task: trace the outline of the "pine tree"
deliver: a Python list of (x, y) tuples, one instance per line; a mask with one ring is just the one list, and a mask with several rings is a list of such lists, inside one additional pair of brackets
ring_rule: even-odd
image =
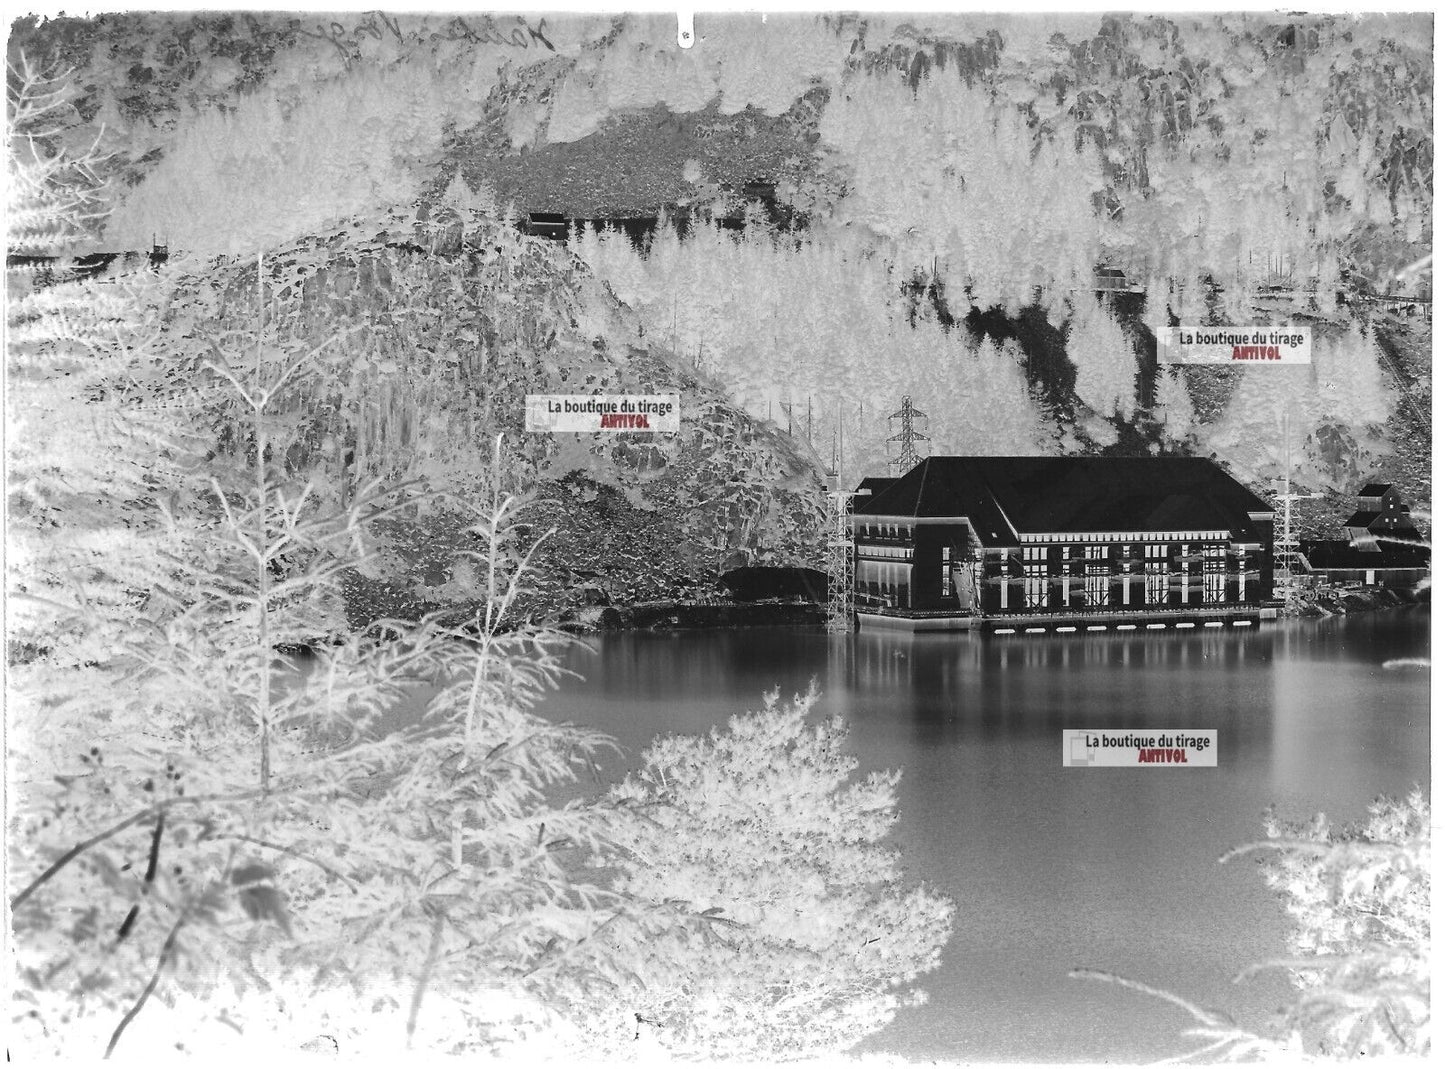
[(1423, 1055), (1430, 1047), (1430, 804), (1417, 789), (1404, 799), (1378, 798), (1369, 808), (1368, 820), (1356, 826), (1332, 827), (1322, 814), (1309, 822), (1288, 822), (1271, 813), (1266, 825), (1268, 840), (1234, 852), (1269, 851), (1265, 880), (1283, 899), (1294, 922), (1293, 948), (1298, 954), (1285, 963), (1300, 993), (1288, 1008), (1282, 1027), (1331, 1056)]
[(1131, 418), (1136, 406), (1137, 359), (1131, 341), (1108, 310), (1095, 306), (1091, 295), (1077, 311), (1068, 335), (1067, 354), (1077, 370), (1074, 393), (1100, 416)]
[(58, 663), (81, 666), (103, 656), (105, 629), (123, 627), (143, 599), (145, 566), (163, 546), (173, 549), (176, 529), (145, 504), (162, 485), (180, 498), (189, 481), (183, 460), (192, 442), (182, 414), (193, 394), (168, 376), (156, 358), (157, 306), (165, 282), (155, 275), (121, 270), (95, 280), (81, 277), (67, 257), (90, 240), (103, 220), (111, 159), (97, 144), (72, 152), (63, 141), (73, 90), (66, 75), (42, 71), (21, 55), (11, 73), (7, 103), (11, 209), (7, 214), (7, 240), (11, 252), (41, 259), (8, 271), (6, 452), (8, 467), (7, 581), (12, 593), (7, 621), (11, 643), (47, 652)]
[[(412, 1036), (430, 988), (512, 983), (540, 1018), (539, 1000), (606, 982), (608, 959), (574, 953), (551, 965), (552, 949), (581, 938), (619, 896), (586, 880), (578, 857), (596, 848), (608, 818), (604, 807), (558, 804), (553, 792), (587, 767), (598, 736), (538, 719), (528, 710), (557, 677), (560, 636), (513, 618), (530, 561), (497, 452), (490, 491), (468, 502), (482, 596), (473, 619), (345, 632), (338, 577), (366, 552), (369, 525), (416, 507), (415, 488), (358, 484), (339, 511), (291, 471), (290, 390), (317, 390), (340, 334), (313, 346), (268, 329), (261, 299), (253, 331), (208, 334), (199, 361), (175, 338), (152, 344), (136, 328), (166, 316), (170, 286), (152, 287), (144, 304), (110, 280), (82, 288), (48, 287), (25, 293), (11, 307), (10, 400), (27, 436), (6, 441), (16, 475), (11, 508), (23, 553), (9, 559), (11, 596), (39, 607), (25, 623), (26, 653), (10, 670), (10, 900), (18, 981), (13, 1008), (15, 1049), (98, 1054), (140, 1036), (168, 1001), (188, 1008), (148, 1040), (195, 1049), (248, 1028), (305, 1039), (307, 1002), (372, 979), (391, 985), (392, 1035)], [(92, 185), (60, 186), (76, 169), (48, 151), (32, 123), (52, 90), (28, 69), (11, 99), (12, 164), (33, 187), (39, 211), (13, 214), (33, 234), (68, 234)], [(227, 407), (234, 449), (219, 449), (198, 432)], [(491, 1045), (487, 1004), (471, 1004), (463, 1014), (478, 1046)], [(283, 652), (318, 643), (309, 664)], [(56, 433), (38, 433), (53, 403)]]
[(1183, 369), (1160, 365), (1156, 377), (1154, 417), (1166, 438), (1176, 442), (1185, 442), (1191, 434), (1195, 425), (1195, 416), (1192, 402), (1185, 383)]

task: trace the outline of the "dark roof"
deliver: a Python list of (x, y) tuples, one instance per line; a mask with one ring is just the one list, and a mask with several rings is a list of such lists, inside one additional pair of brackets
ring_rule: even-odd
[(1342, 523), (1344, 527), (1351, 527), (1368, 528), (1370, 524), (1383, 514), (1377, 510), (1358, 510)]
[(1395, 525), (1386, 522), (1385, 513), (1378, 511), (1358, 510), (1342, 523), (1345, 528), (1357, 528), (1370, 529), (1375, 534), (1418, 540), (1420, 536), (1408, 514), (1399, 518)]
[(1410, 547), (1384, 543), (1375, 551), (1359, 548), (1344, 540), (1302, 540), (1298, 548), (1314, 570), (1337, 569), (1370, 569), (1405, 568), (1417, 569), (1429, 567), (1430, 552), (1427, 547)]
[(1382, 496), (1392, 488), (1390, 484), (1372, 483), (1365, 486), (1359, 490), (1357, 496), (1364, 497), (1378, 497)]
[(855, 511), (861, 515), (936, 517), (968, 516), (985, 545), (1016, 544), (1015, 533), (1228, 529), (1239, 538), (1257, 538), (1249, 512), (1273, 512), (1267, 504), (1205, 458), (1004, 457), (930, 457), (871, 498), (860, 500)]
[(858, 484), (857, 491), (863, 494), (875, 496), (892, 484), (896, 481), (896, 477), (866, 477)]

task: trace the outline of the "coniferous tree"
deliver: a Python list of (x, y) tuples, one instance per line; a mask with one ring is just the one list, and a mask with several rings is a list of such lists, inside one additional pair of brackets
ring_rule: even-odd
[(1154, 417), (1161, 427), (1165, 436), (1174, 442), (1185, 442), (1194, 430), (1195, 420), (1193, 405), (1184, 380), (1182, 369), (1160, 364), (1155, 382), (1155, 396)]
[(1077, 370), (1075, 394), (1101, 416), (1131, 418), (1136, 406), (1137, 359), (1131, 341), (1108, 310), (1097, 306), (1090, 295), (1076, 314), (1068, 335), (1067, 354)]
[[(9, 555), (11, 599), (39, 606), (23, 625), (27, 648), (9, 676), (10, 897), (19, 984), (12, 1008), (17, 1048), (97, 1053), (115, 1048), (169, 1004), (186, 1007), (159, 1033), (190, 1050), (217, 1040), (205, 1022), (305, 1032), (308, 997), (376, 979), (393, 987), (393, 1035), (412, 1034), (429, 986), (512, 983), (535, 1007), (552, 988), (583, 989), (607, 974), (604, 960), (579, 956), (529, 979), (554, 946), (582, 934), (612, 895), (588, 883), (572, 858), (597, 844), (606, 813), (552, 802), (552, 790), (586, 767), (598, 737), (534, 718), (528, 708), (557, 677), (557, 636), (509, 618), (529, 562), (499, 464), (472, 522), (482, 594), (476, 616), (460, 628), (432, 620), (347, 634), (337, 578), (366, 551), (368, 525), (414, 503), (414, 490), (358, 485), (340, 510), (287, 471), (293, 424), (283, 409), (287, 391), (325, 377), (322, 354), (345, 336), (309, 346), (267, 331), (262, 300), (251, 331), (212, 334), (199, 362), (136, 331), (167, 318), (168, 287), (150, 286), (147, 305), (110, 280), (82, 288), (46, 287), (24, 292), (9, 310), (17, 329), (6, 352), (12, 411), (12, 515), (23, 554)], [(39, 208), (11, 218), (58, 245), (91, 201), (89, 165), (55, 155), (38, 125), (65, 93), (26, 68), (11, 86), (11, 160)], [(229, 402), (237, 448), (204, 456), (202, 427)], [(325, 640), (306, 665), (281, 652)], [(471, 1005), (467, 1020), (485, 1026), (490, 1007)], [(418, 685), (435, 692), (409, 714)], [(45, 431), (50, 405), (66, 425)]]

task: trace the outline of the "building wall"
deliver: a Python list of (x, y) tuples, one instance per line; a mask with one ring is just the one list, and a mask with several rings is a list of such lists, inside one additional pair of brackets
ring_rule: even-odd
[(917, 526), (913, 531), (913, 560), (912, 593), (914, 606), (919, 608), (942, 609), (957, 606), (957, 600), (952, 596), (951, 583), (947, 584), (949, 597), (945, 598), (945, 584), (943, 574), (943, 551), (950, 538), (951, 528), (926, 524)]
[(913, 594), (913, 538), (911, 524), (883, 524), (870, 522), (855, 530), (855, 593), (862, 605), (881, 605), (900, 608), (911, 608), (915, 606)]
[[(1272, 591), (1272, 541), (1260, 549), (1243, 551), (1226, 541), (1145, 540), (1131, 542), (1034, 543), (981, 551), (979, 611), (986, 615), (1031, 612), (1044, 613), (1198, 608), (1258, 603)], [(857, 590), (863, 604), (883, 604), (921, 611), (959, 611), (957, 585), (944, 571), (972, 567), (966, 556), (967, 530), (963, 525), (898, 525), (896, 530), (863, 527), (857, 534)]]
[(1429, 570), (1425, 568), (1336, 569), (1314, 569), (1309, 573), (1318, 582), (1341, 586), (1348, 585), (1376, 586), (1394, 590), (1410, 590), (1429, 575)]
[(1251, 600), (1263, 600), (1273, 596), (1275, 583), (1274, 576), (1275, 565), (1274, 556), (1274, 518), (1254, 521), (1255, 533), (1262, 547), (1259, 553), (1257, 569), (1260, 573), (1257, 591), (1251, 596)]

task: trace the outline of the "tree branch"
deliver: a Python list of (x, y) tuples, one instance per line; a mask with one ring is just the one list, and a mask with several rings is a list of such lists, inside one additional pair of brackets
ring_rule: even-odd
[(174, 798), (159, 802), (133, 815), (73, 847), (62, 855), (38, 877), (10, 900), (11, 911), (17, 909), (36, 891), (79, 855), (151, 816), (158, 816), (166, 810), (181, 805), (196, 805), (211, 802), (226, 802), (251, 800), (261, 795), (261, 791), (251, 791), (235, 795), (216, 795)]
[(281, 844), (238, 833), (224, 833), (209, 837), (216, 840), (230, 839), (244, 842), (280, 852), (312, 864), (330, 876), (343, 882), (355, 892), (359, 891), (358, 886), (350, 878), (313, 857)]
[(154, 971), (148, 983), (135, 1003), (122, 1019), (112, 1035), (103, 1057), (109, 1058), (124, 1031), (141, 1010), (158, 985), (161, 975), (176, 941), (179, 932), (188, 919), (188, 914), (183, 912), (171, 929), (161, 948)]
[(438, 908), (433, 920), (432, 933), (424, 966), (413, 993), (406, 1027), (407, 1045), (410, 1048), (423, 998), (437, 961), (446, 917), (445, 912)]

